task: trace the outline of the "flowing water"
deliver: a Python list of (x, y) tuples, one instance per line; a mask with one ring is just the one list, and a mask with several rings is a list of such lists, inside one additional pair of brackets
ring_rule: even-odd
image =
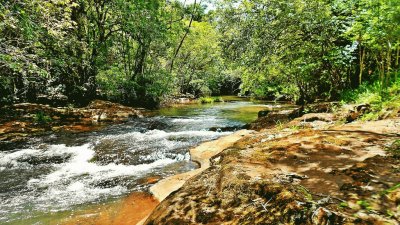
[(101, 131), (75, 134), (55, 134), (31, 139), (23, 148), (0, 150), (0, 223), (25, 224), (29, 223), (44, 224), (46, 216), (55, 213), (65, 212), (70, 213), (79, 208), (97, 204), (119, 198), (136, 191), (146, 191), (150, 185), (142, 181), (147, 177), (164, 177), (188, 171), (196, 168), (196, 164), (190, 161), (188, 149), (204, 141), (211, 140), (230, 133), (255, 119), (258, 111), (268, 106), (266, 105), (240, 101), (207, 105), (190, 105), (163, 109), (158, 111), (154, 117), (134, 119), (124, 124), (109, 126)]

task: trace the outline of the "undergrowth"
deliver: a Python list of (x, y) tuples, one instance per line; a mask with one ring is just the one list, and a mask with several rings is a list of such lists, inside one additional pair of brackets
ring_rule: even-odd
[(387, 87), (382, 87), (381, 82), (375, 82), (371, 84), (363, 84), (358, 88), (354, 90), (350, 90), (342, 92), (342, 103), (369, 104), (371, 107), (371, 112), (365, 114), (361, 119), (367, 121), (372, 120), (376, 120), (392, 116), (396, 116), (400, 110), (400, 78), (390, 83)]

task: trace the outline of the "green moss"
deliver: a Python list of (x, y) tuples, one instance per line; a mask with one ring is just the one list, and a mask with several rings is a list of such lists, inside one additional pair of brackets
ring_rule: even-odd
[(306, 188), (300, 185), (297, 188), (297, 189), (305, 198), (306, 199), (309, 201), (312, 201), (313, 199), (312, 195), (309, 192)]
[(276, 122), (275, 120), (276, 126), (276, 128), (279, 130), (283, 130), (285, 127), (283, 122), (279, 120), (277, 120)]

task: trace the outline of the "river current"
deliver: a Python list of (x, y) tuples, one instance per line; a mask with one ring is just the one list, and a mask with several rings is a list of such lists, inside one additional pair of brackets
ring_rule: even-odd
[(76, 134), (67, 134), (57, 133), (45, 136), (33, 138), (22, 147), (11, 149), (1, 149), (0, 154), (0, 223), (23, 224), (27, 221), (34, 221), (42, 225), (41, 219), (35, 220), (35, 217), (44, 218), (48, 213), (72, 211), (76, 208), (120, 198), (132, 192), (148, 190), (150, 184), (142, 183), (143, 178), (150, 177), (165, 177), (194, 169), (197, 165), (190, 161), (188, 150), (202, 142), (215, 139), (228, 134), (257, 118), (257, 112), (269, 105), (241, 101), (230, 102), (207, 105), (190, 105), (163, 109), (156, 112), (156, 116), (145, 118), (137, 118), (123, 124), (110, 126), (100, 131)]

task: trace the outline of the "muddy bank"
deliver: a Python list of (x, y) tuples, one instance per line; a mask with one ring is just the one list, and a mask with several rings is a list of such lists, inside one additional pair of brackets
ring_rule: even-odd
[(342, 125), (334, 124), (332, 115), (326, 114), (315, 120), (316, 114), (292, 122), (290, 126), (271, 129), (248, 135), (215, 156), (211, 157), (209, 167), (197, 175), (184, 177), (187, 181), (178, 181), (184, 185), (169, 195), (152, 213), (144, 224), (319, 224), (396, 224), (400, 217), (399, 209), (400, 199), (400, 163), (398, 155), (392, 153), (400, 150), (388, 150), (400, 137), (400, 118), (363, 123), (359, 122)]

